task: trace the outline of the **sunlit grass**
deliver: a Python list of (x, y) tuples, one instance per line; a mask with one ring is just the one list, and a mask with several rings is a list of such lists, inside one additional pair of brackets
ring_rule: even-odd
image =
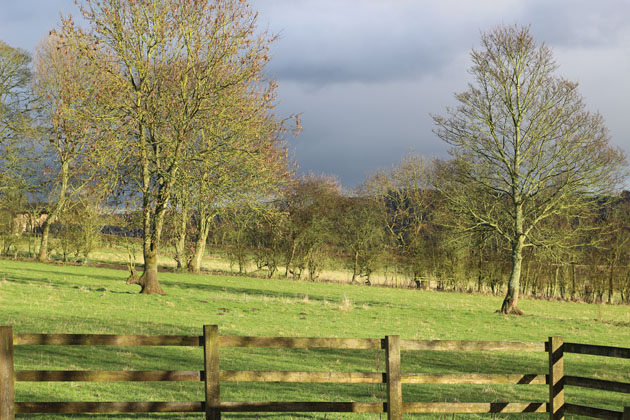
[[(16, 333), (201, 334), (203, 324), (217, 324), (224, 335), (349, 337), (380, 338), (390, 334), (410, 339), (545, 341), (549, 336), (558, 335), (569, 341), (630, 347), (630, 310), (627, 306), (522, 300), (520, 306), (527, 315), (520, 317), (506, 316), (495, 313), (501, 302), (501, 297), (436, 292), (224, 276), (201, 276), (184, 274), (160, 273), (166, 296), (137, 295), (138, 287), (125, 285), (126, 272), (102, 268), (50, 265), (25, 262), (0, 261), (0, 325), (13, 325)], [(48, 347), (24, 346), (16, 349), (16, 369), (118, 370), (201, 369), (203, 358), (200, 348), (104, 347)], [(224, 349), (221, 353), (221, 369), (319, 371), (384, 371), (384, 354), (379, 351), (259, 349)], [(202, 401), (204, 392), (200, 383), (16, 383), (17, 400), (64, 401)], [(547, 354), (432, 352), (403, 352), (403, 372), (546, 373)], [(386, 393), (383, 385), (283, 384), (222, 383), (222, 400), (275, 400), (382, 401)], [(409, 385), (402, 390), (406, 401), (545, 401), (548, 397), (546, 386), (447, 386)], [(628, 361), (567, 354), (565, 365), (568, 374), (630, 382), (630, 365)], [(619, 410), (630, 402), (626, 395), (566, 388), (569, 402), (582, 403)], [(200, 415), (105, 415), (99, 418), (125, 419), (156, 418), (204, 418)], [(373, 415), (328, 414), (327, 418), (377, 418)], [(32, 419), (60, 419), (66, 416), (24, 415)], [(300, 414), (287, 417), (323, 418), (323, 414)], [(526, 416), (544, 418), (544, 414)], [(71, 418), (94, 418), (80, 415)]]

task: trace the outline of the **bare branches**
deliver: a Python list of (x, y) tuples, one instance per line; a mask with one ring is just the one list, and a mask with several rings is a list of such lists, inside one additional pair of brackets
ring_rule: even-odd
[[(517, 289), (522, 248), (528, 246), (545, 246), (551, 240), (543, 228), (548, 220), (576, 220), (588, 212), (597, 197), (614, 192), (625, 173), (625, 156), (608, 144), (608, 134), (601, 116), (588, 112), (576, 84), (555, 76), (556, 65), (550, 49), (545, 45), (537, 46), (527, 27), (510, 26), (497, 28), (482, 35), (482, 49), (471, 52), (473, 65), (470, 71), (477, 83), (456, 96), (460, 104), (456, 109), (449, 109), (447, 117), (435, 117), (437, 135), (452, 146), (451, 153), (456, 160), (451, 172), (443, 172), (442, 191), (458, 214), (465, 215), (463, 230), (491, 229), (504, 238), (512, 249), (513, 268), (509, 289)], [(514, 308), (517, 297), (509, 296)], [(560, 237), (555, 235), (553, 240), (560, 244)]]

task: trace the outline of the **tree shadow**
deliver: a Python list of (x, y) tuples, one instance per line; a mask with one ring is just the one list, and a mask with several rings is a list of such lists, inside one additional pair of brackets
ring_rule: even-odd
[[(64, 276), (71, 279), (65, 280), (61, 280), (62, 283), (71, 283), (76, 285), (76, 281), (70, 280), (77, 278), (85, 279), (86, 278), (111, 282), (112, 281), (119, 281), (125, 278), (122, 274), (120, 278), (112, 276), (97, 275), (90, 273), (89, 275), (77, 273), (69, 271), (56, 271), (52, 272), (49, 270), (25, 267), (21, 267), (19, 271), (20, 275), (14, 272), (5, 274), (6, 276), (6, 280), (24, 284), (35, 283), (56, 284), (60, 283), (59, 278), (53, 281), (44, 276), (53, 274), (57, 276)], [(35, 277), (30, 277), (26, 275), (29, 273), (37, 273), (42, 275)]]

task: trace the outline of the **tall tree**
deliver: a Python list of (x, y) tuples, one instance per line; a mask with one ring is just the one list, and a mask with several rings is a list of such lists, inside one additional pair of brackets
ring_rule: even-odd
[(415, 281), (423, 268), (427, 267), (426, 254), (429, 248), (426, 239), (430, 225), (429, 215), (436, 200), (435, 190), (432, 186), (432, 175), (435, 167), (434, 163), (416, 154), (411, 153), (404, 157), (399, 164), (387, 171), (380, 170), (371, 175), (366, 181), (363, 187), (367, 192), (378, 199), (386, 213), (384, 220), (390, 240), (393, 242), (394, 248), (405, 268), (412, 276)]
[(6, 225), (10, 231), (11, 222), (17, 216), (17, 212), (25, 212), (25, 193), (32, 185), (32, 171), (36, 164), (33, 158), (31, 144), (28, 140), (28, 132), (31, 126), (31, 98), (29, 86), (31, 79), (31, 73), (30, 69), (31, 57), (25, 50), (13, 48), (0, 40), (0, 199)]
[(0, 144), (7, 144), (8, 142), (18, 140), (23, 133), (29, 117), (29, 111), (28, 107), (30, 100), (29, 84), (31, 76), (30, 67), (31, 57), (27, 52), (21, 49), (13, 48), (4, 42), (0, 40)]
[(165, 216), (178, 178), (186, 167), (188, 157), (202, 158), (186, 151), (192, 149), (204, 120), (216, 109), (217, 99), (222, 91), (259, 75), (268, 59), (267, 53), (271, 38), (257, 30), (257, 15), (245, 1), (239, 0), (87, 0), (81, 14), (90, 28), (86, 31), (76, 28), (70, 19), (64, 20), (64, 30), (91, 63), (91, 68), (101, 76), (101, 83), (111, 94), (92, 98), (117, 114), (117, 120), (124, 123), (125, 140), (112, 146), (112, 150), (129, 163), (131, 192), (141, 197), (143, 240), (144, 271), (140, 279), (142, 294), (163, 293), (158, 280), (158, 254)]
[(361, 276), (365, 277), (366, 284), (370, 284), (370, 276), (377, 267), (381, 256), (383, 256), (386, 248), (385, 210), (382, 201), (367, 194), (350, 197), (339, 197), (338, 213), (334, 227), (336, 231), (335, 237), (339, 242), (345, 253), (348, 253), (350, 257), (347, 262), (347, 266), (352, 269), (352, 276), (351, 283), (354, 284)]
[(627, 265), (630, 255), (630, 199), (622, 194), (619, 198), (613, 199), (606, 203), (603, 203), (604, 209), (598, 221), (600, 240), (589, 250), (594, 258), (598, 265), (607, 267), (607, 303), (613, 303), (613, 297), (615, 293), (615, 280), (617, 272), (623, 265)]
[(576, 84), (553, 74), (557, 68), (551, 49), (544, 44), (537, 45), (527, 27), (510, 26), (497, 28), (481, 35), (482, 48), (471, 52), (472, 65), (470, 72), (474, 80), (465, 92), (456, 95), (459, 106), (447, 109), (447, 117), (435, 116), (437, 136), (452, 146), (450, 153), (454, 158), (442, 175), (441, 189), (453, 208), (464, 214), (469, 222), (463, 228), (468, 231), (490, 229), (502, 236), (511, 249), (511, 271), (506, 294), (500, 312), (521, 314), (517, 306), (523, 251), (526, 247), (547, 245), (549, 240), (560, 243), (559, 235), (546, 235), (543, 228), (547, 219), (560, 216), (571, 224), (572, 220), (585, 216), (596, 203), (598, 197), (616, 187), (625, 167), (625, 158), (622, 152), (610, 146), (608, 133), (601, 115), (588, 111)]
[(285, 257), (285, 278), (290, 273), (296, 278), (301, 278), (302, 274), (307, 273), (311, 281), (315, 281), (321, 271), (327, 251), (335, 241), (334, 224), (341, 192), (341, 186), (335, 177), (323, 175), (308, 174), (294, 180), (291, 186), (286, 191), (280, 207), (286, 214), (286, 221), (287, 227), (284, 231)]
[(199, 134), (200, 145), (195, 154), (205, 157), (191, 162), (187, 169), (191, 206), (196, 216), (197, 229), (193, 254), (188, 269), (192, 272), (199, 273), (212, 220), (227, 202), (233, 206), (238, 203), (245, 204), (253, 211), (266, 199), (277, 191), (279, 187), (287, 182), (290, 174), (286, 150), (281, 140), (281, 135), (285, 130), (284, 121), (278, 120), (272, 111), (275, 104), (275, 94), (276, 84), (272, 82), (265, 86), (254, 84), (247, 80), (225, 92), (217, 103), (216, 111), (205, 120)]
[(40, 144), (39, 150), (45, 155), (45, 173), (43, 189), (47, 191), (46, 197), (48, 216), (43, 224), (38, 259), (44, 262), (48, 257), (48, 245), (50, 228), (63, 212), (67, 202), (83, 191), (85, 187), (94, 181), (96, 174), (101, 173), (102, 155), (97, 147), (99, 138), (98, 125), (92, 124), (93, 106), (92, 98), (101, 87), (95, 81), (91, 72), (86, 71), (85, 62), (76, 49), (64, 42), (63, 38), (53, 31), (38, 47), (36, 52), (32, 87), (38, 118), (37, 128), (34, 132)]

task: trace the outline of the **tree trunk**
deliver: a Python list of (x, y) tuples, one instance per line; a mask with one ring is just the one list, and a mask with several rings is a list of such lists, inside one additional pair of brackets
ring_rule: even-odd
[(142, 191), (143, 199), (143, 246), (144, 270), (142, 275), (139, 280), (142, 289), (139, 293), (146, 294), (164, 294), (163, 290), (158, 279), (158, 250), (165, 216), (170, 194), (170, 190), (174, 181), (174, 176), (167, 182), (161, 176), (157, 182), (157, 190), (153, 198), (154, 202), (152, 206), (151, 187), (151, 177), (149, 167), (147, 140), (147, 133), (144, 126), (140, 125), (141, 140), (142, 166), (143, 187)]
[(66, 195), (68, 187), (69, 173), (69, 162), (63, 162), (61, 166), (61, 184), (58, 197), (57, 202), (51, 210), (47, 218), (42, 225), (42, 235), (39, 252), (38, 259), (41, 263), (47, 261), (48, 257), (48, 244), (50, 227), (57, 217), (65, 203)]
[(608, 298), (607, 302), (608, 304), (612, 304), (612, 298), (614, 290), (614, 278), (615, 262), (613, 261), (610, 266), (609, 269), (609, 275), (608, 294)]
[(165, 294), (158, 280), (158, 272), (157, 255), (158, 257), (157, 248), (152, 243), (148, 250), (145, 248), (143, 252), (144, 256), (144, 270), (142, 275), (139, 280), (139, 283), (142, 289), (141, 289), (140, 293), (145, 294)]
[(177, 265), (177, 269), (180, 271), (185, 270), (188, 266), (188, 256), (186, 250), (187, 228), (189, 215), (188, 202), (187, 197), (183, 197), (181, 205), (181, 212), (179, 222), (179, 233), (178, 238), (175, 244), (175, 251), (176, 253), (175, 258)]
[(522, 259), (522, 252), (524, 241), (524, 236), (520, 235), (514, 243), (512, 247), (512, 270), (508, 284), (507, 293), (499, 312), (505, 314), (509, 314), (522, 315), (523, 313), (517, 308), (520, 288), (519, 286), (521, 273)]
[(576, 292), (576, 272), (575, 263), (572, 263), (571, 266), (572, 270), (571, 271), (572, 284), (571, 295), (571, 300), (574, 300)]
[(200, 273), (202, 260), (205, 253), (205, 249), (209, 232), (210, 221), (212, 216), (203, 215), (205, 216), (199, 216), (198, 229), (198, 234), (193, 255), (188, 267), (189, 272), (196, 273)]
[(188, 265), (188, 272), (199, 274), (201, 270), (201, 264), (203, 256), (205, 252), (205, 248), (206, 244), (205, 239), (202, 240), (202, 235), (200, 235), (196, 242), (194, 252), (189, 264)]
[(559, 262), (557, 262), (556, 265), (554, 272), (554, 277), (552, 283), (548, 286), (550, 286), (548, 290), (548, 296), (549, 298), (553, 298), (557, 289), (559, 276), (560, 266)]
[(187, 233), (184, 231), (179, 233), (179, 236), (175, 244), (175, 252), (176, 270), (182, 272), (180, 271), (185, 271), (188, 267), (188, 259), (185, 247)]
[(530, 280), (530, 276), (531, 260), (528, 260), (527, 264), (526, 265), (525, 272), (523, 280), (521, 289), (521, 293), (526, 294), (529, 286)]
[(481, 293), (482, 289), (483, 277), (483, 271), (482, 273), (483, 267), (483, 255), (480, 249), (479, 254), (478, 266), (477, 281), (477, 293)]
[(284, 273), (285, 278), (288, 278), (288, 274), (290, 270), (290, 267), (293, 261), (295, 255), (296, 249), (295, 239), (291, 248), (291, 252), (289, 257), (286, 263), (285, 270), (285, 275)]
[(237, 255), (239, 270), (239, 274), (244, 274), (245, 270), (244, 271), (245, 265), (245, 253), (244, 246), (242, 243), (242, 239), (239, 235), (239, 238), (236, 244), (237, 250)]
[(50, 224), (47, 219), (43, 224), (42, 229), (42, 234), (39, 251), (38, 259), (41, 263), (47, 261), (48, 257), (48, 242), (49, 238)]
[(138, 282), (141, 287), (140, 293), (145, 294), (165, 294), (158, 280), (158, 247), (162, 225), (164, 212), (151, 213), (150, 208), (147, 206), (144, 211), (144, 229), (143, 252), (144, 266), (143, 273)]
[(353, 274), (351, 282), (351, 284), (355, 284), (356, 278), (358, 274), (358, 261), (359, 253), (357, 252), (355, 252), (355, 254), (353, 266)]
[(163, 212), (152, 213), (149, 206), (145, 205), (143, 218), (144, 233), (143, 248), (144, 268), (143, 273), (139, 280), (139, 284), (142, 288), (140, 293), (145, 294), (164, 294), (163, 290), (158, 280), (158, 247), (163, 219)]

